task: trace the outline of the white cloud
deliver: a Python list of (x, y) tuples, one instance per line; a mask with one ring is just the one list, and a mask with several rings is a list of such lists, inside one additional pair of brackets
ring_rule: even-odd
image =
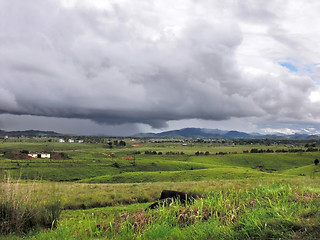
[(313, 103), (319, 103), (320, 101), (320, 89), (317, 90), (313, 91), (312, 91), (309, 96), (309, 98), (312, 104)]
[[(9, 114), (43, 116), (56, 118), (85, 119), (108, 124), (147, 124), (158, 128), (189, 119), (201, 119), (205, 121), (219, 121), (231, 119), (250, 119), (252, 126), (265, 121), (311, 122), (320, 122), (320, 111), (317, 106), (319, 96), (316, 90), (317, 79), (320, 75), (318, 66), (320, 53), (317, 47), (320, 36), (313, 28), (320, 22), (318, 1), (208, 1), (181, 0), (177, 1), (93, 1), (78, 0), (10, 1), (0, 0), (0, 71), (1, 97), (0, 112)], [(278, 63), (290, 59), (297, 65), (298, 72), (290, 72)], [(198, 121), (199, 126), (206, 123)]]
[(287, 128), (277, 129), (269, 128), (265, 128), (267, 129), (260, 129), (266, 134), (280, 134), (291, 135), (296, 133), (300, 133), (301, 131), (299, 130)]

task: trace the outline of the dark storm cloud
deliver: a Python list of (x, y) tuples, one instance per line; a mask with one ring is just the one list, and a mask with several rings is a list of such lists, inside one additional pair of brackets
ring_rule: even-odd
[[(164, 127), (167, 121), (185, 119), (223, 120), (232, 118), (251, 117), (262, 117), (271, 118), (277, 115), (286, 118), (299, 118), (301, 112), (308, 114), (308, 95), (314, 86), (313, 82), (305, 77), (293, 77), (289, 74), (283, 73), (274, 77), (267, 74), (253, 75), (245, 74), (237, 59), (237, 50), (243, 42), (243, 32), (237, 20), (254, 21), (259, 18), (262, 23), (278, 17), (273, 12), (274, 4), (267, 8), (263, 8), (257, 3), (250, 5), (239, 1), (236, 9), (221, 4), (220, 9), (229, 9), (230, 14), (237, 13), (234, 18), (226, 17), (219, 10), (213, 11), (209, 3), (182, 2), (183, 9), (175, 8), (174, 3), (167, 2), (165, 11), (153, 1), (142, 1), (138, 3), (110, 4), (107, 8), (91, 7), (78, 1), (70, 7), (66, 7), (59, 1), (25, 1), (13, 0), (0, 2), (0, 112), (13, 114), (70, 118), (90, 119), (98, 123), (116, 124), (129, 123), (145, 123), (157, 128)], [(196, 6), (201, 7), (200, 12), (210, 8), (210, 14), (198, 14), (192, 9)]]

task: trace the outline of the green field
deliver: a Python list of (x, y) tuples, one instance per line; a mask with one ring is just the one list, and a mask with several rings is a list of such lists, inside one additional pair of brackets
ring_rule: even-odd
[[(258, 239), (315, 239), (319, 236), (320, 178), (320, 166), (314, 164), (314, 159), (320, 159), (318, 142), (310, 152), (303, 142), (263, 142), (246, 143), (227, 141), (199, 142), (195, 141), (184, 142), (163, 140), (124, 139), (126, 146), (115, 144), (121, 139), (94, 138), (81, 143), (58, 143), (58, 139), (36, 138), (16, 138), (0, 142), (0, 171), (1, 183), (0, 222), (7, 217), (5, 211), (21, 206), (23, 212), (36, 205), (52, 218), (39, 217), (38, 222), (45, 222), (44, 226), (29, 223), (31, 231), (21, 230), (17, 226), (0, 223), (4, 239), (17, 239), (21, 237), (29, 239)], [(193, 205), (182, 206), (178, 203), (150, 211), (143, 210), (159, 197), (163, 188), (197, 194), (201, 199), (196, 199)], [(47, 159), (30, 159), (20, 156), (20, 152), (49, 152), (53, 156), (58, 154), (63, 157)], [(113, 142), (111, 149), (108, 143)]]

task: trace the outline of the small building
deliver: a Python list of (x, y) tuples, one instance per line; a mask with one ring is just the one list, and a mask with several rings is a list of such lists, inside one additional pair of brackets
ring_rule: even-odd
[(76, 141), (73, 139), (68, 139), (69, 144), (70, 143), (74, 143)]
[(34, 158), (49, 158), (49, 160), (51, 156), (50, 153), (29, 153), (28, 156)]
[(63, 139), (59, 139), (59, 143), (64, 143), (66, 141)]
[(83, 143), (85, 141), (83, 140), (77, 140), (78, 143)]

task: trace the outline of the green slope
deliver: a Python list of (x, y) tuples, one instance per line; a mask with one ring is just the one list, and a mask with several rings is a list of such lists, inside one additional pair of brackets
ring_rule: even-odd
[(320, 166), (310, 165), (306, 166), (300, 167), (299, 168), (295, 168), (283, 171), (282, 173), (288, 175), (304, 176), (315, 177), (319, 177), (320, 175)]
[(195, 181), (201, 181), (217, 179), (240, 179), (253, 178), (274, 177), (278, 177), (280, 176), (285, 177), (285, 175), (274, 174), (262, 172), (255, 170), (243, 168), (216, 168), (208, 169), (192, 170), (184, 171), (150, 172), (129, 172), (120, 174), (112, 175), (101, 176), (93, 178), (82, 180), (79, 182), (86, 183), (118, 183), (151, 182), (172, 182)]

